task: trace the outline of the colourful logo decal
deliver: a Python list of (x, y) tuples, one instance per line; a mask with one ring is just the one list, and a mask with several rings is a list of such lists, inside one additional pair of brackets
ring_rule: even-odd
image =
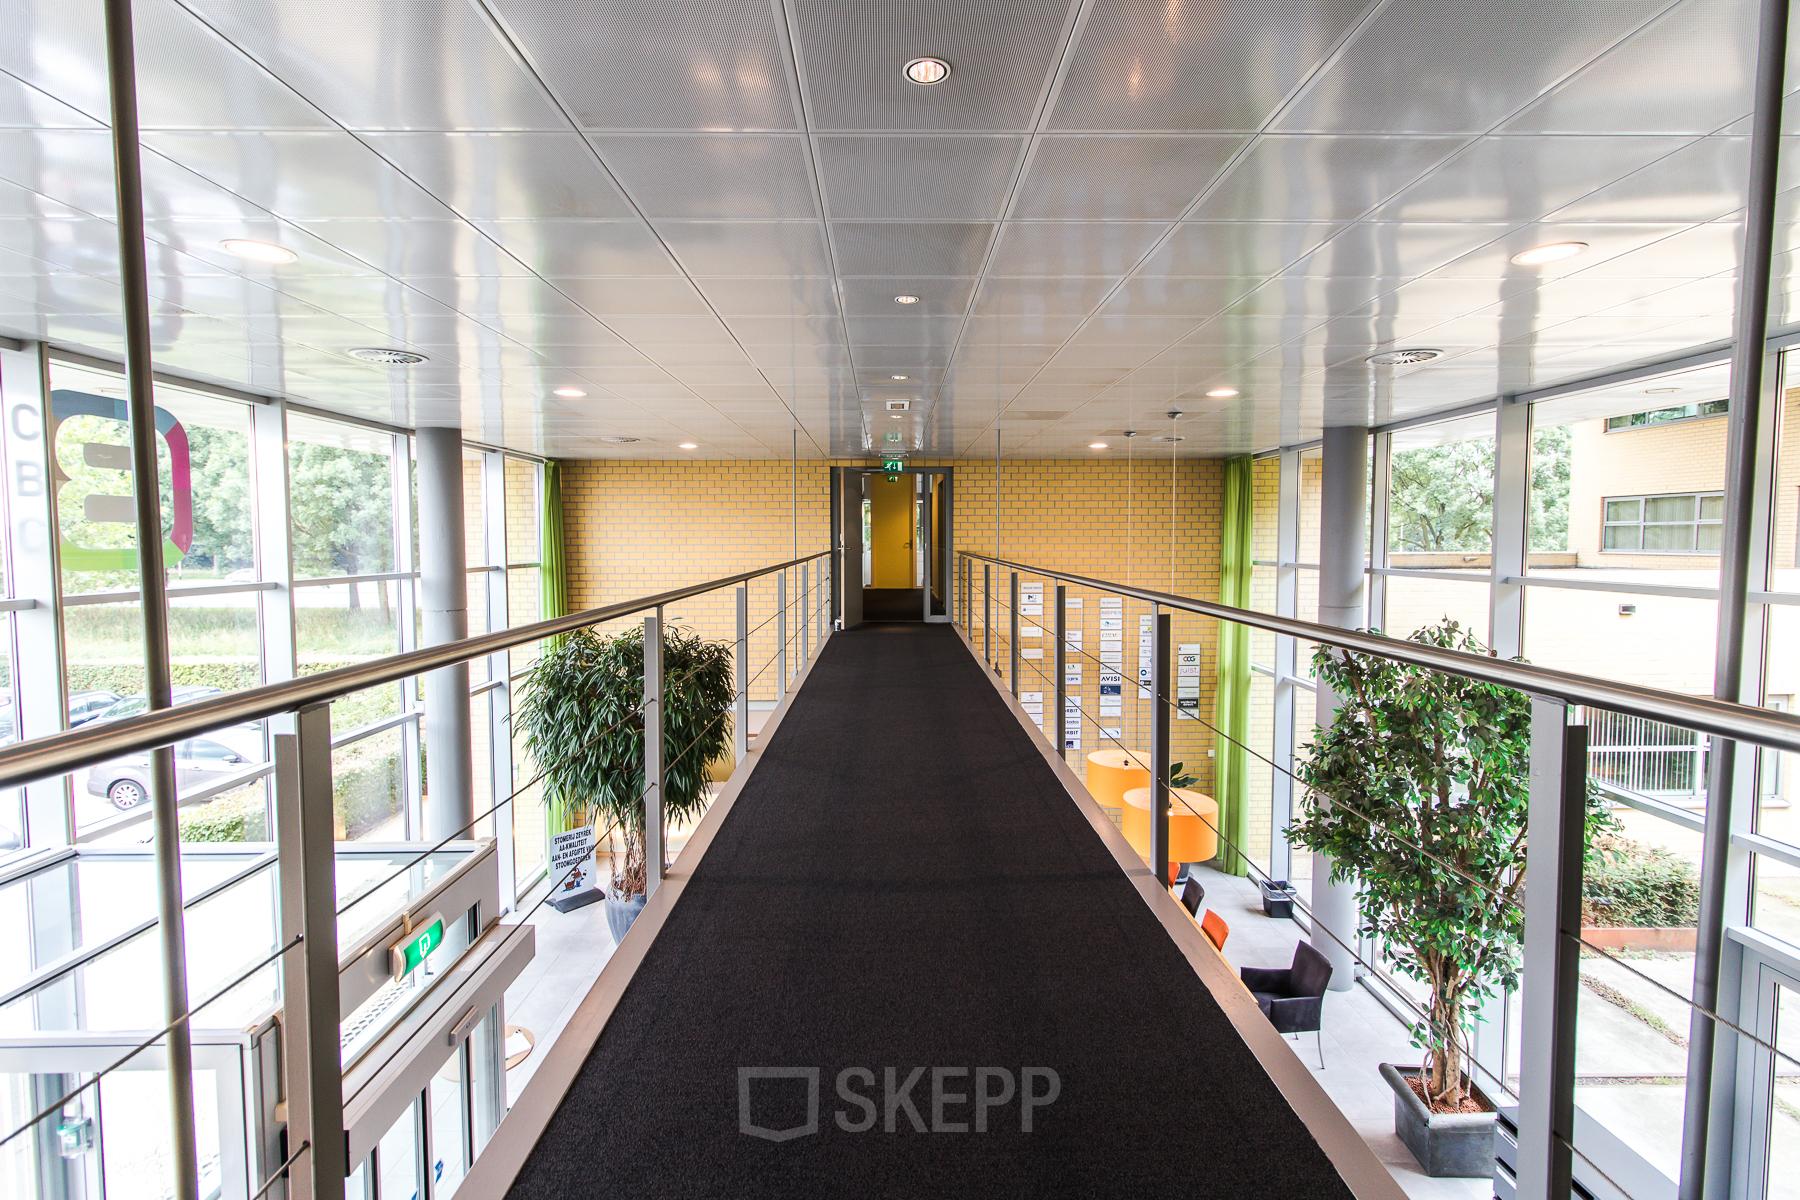
[[(63, 470), (58, 451), (63, 423), (73, 417), (90, 416), (130, 426), (126, 400), (70, 390), (51, 391), (50, 423), (51, 467), (59, 512), (79, 512), (89, 523), (133, 525), (133, 474), (128, 456), (121, 456), (117, 444), (85, 442), (75, 444), (89, 465), (117, 477), (116, 493), (72, 492), (73, 478)], [(192, 482), (188, 440), (182, 424), (160, 407), (154, 409), (157, 431), (167, 448), (170, 464), (172, 513), (164, 513), (164, 564), (171, 567), (182, 559), (193, 542)], [(84, 546), (72, 540), (65, 526), (59, 533), (62, 567), (73, 570), (135, 570), (139, 566), (136, 546), (101, 548)]]

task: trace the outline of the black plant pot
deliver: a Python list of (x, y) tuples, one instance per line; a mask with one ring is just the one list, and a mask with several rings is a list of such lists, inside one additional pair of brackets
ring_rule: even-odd
[(1474, 1114), (1432, 1113), (1410, 1086), (1407, 1079), (1418, 1075), (1418, 1070), (1381, 1063), (1378, 1070), (1394, 1092), (1395, 1131), (1415, 1157), (1426, 1176), (1484, 1178), (1494, 1174), (1494, 1131), (1497, 1117), (1490, 1100), (1476, 1089), (1483, 1102), (1488, 1104), (1490, 1111)]
[(1296, 890), (1285, 880), (1261, 880), (1259, 884), (1264, 914), (1275, 918), (1292, 918)]

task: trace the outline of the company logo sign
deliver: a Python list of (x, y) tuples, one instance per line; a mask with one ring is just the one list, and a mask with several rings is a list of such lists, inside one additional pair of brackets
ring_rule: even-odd
[[(52, 481), (60, 514), (79, 514), (90, 525), (135, 528), (134, 483), (129, 447), (115, 442), (79, 441), (68, 422), (75, 417), (91, 417), (125, 426), (124, 438), (128, 441), (129, 421), (126, 400), (59, 388), (51, 392), (49, 433)], [(154, 410), (157, 433), (169, 462), (170, 494), (163, 513), (164, 561), (171, 566), (180, 561), (193, 544), (193, 493), (188, 439), (182, 424), (160, 406)], [(137, 570), (137, 547), (91, 547), (78, 540), (80, 525), (73, 532), (65, 522), (59, 532), (59, 547), (63, 568), (73, 570)], [(87, 468), (79, 480), (64, 468), (65, 456)]]
[[(1062, 1090), (1059, 1073), (1048, 1067), (943, 1066), (900, 1068), (851, 1066), (837, 1071), (832, 1088), (830, 1122), (841, 1133), (985, 1134), (991, 1131), (1032, 1133), (1037, 1112), (1055, 1102)], [(760, 1066), (737, 1068), (739, 1133), (780, 1144), (821, 1132), (821, 1069), (817, 1067)]]

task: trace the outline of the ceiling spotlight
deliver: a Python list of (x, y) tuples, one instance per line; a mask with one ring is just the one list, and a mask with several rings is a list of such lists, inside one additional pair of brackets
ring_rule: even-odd
[(1369, 366), (1395, 366), (1414, 365), (1435, 360), (1443, 355), (1443, 350), (1428, 348), (1410, 348), (1382, 352), (1368, 356), (1366, 361)]
[(941, 82), (950, 74), (950, 66), (944, 59), (927, 56), (913, 59), (904, 66), (905, 76), (913, 83), (923, 86), (931, 86)]
[(1221, 386), (1210, 389), (1205, 393), (1206, 397), (1214, 399), (1227, 399), (1237, 397), (1240, 393), (1238, 389), (1228, 386)]
[(919, 296), (908, 294), (901, 294), (894, 297), (894, 302), (903, 305), (912, 305), (919, 302)]
[(234, 239), (224, 239), (220, 245), (226, 252), (243, 260), (268, 265), (287, 265), (296, 261), (299, 255), (287, 247), (274, 243), (252, 239)]
[(1104, 441), (1095, 441), (1088, 444), (1089, 450), (1104, 450), (1108, 448), (1108, 443)]
[(1577, 241), (1566, 241), (1545, 244), (1529, 248), (1511, 256), (1510, 261), (1514, 264), (1524, 266), (1538, 266), (1573, 257), (1588, 249), (1588, 243)]
[(697, 443), (690, 441), (679, 443), (679, 448), (685, 450), (695, 450), (699, 448)]
[(568, 399), (575, 399), (584, 398), (587, 394), (584, 390), (571, 386), (560, 386), (553, 389), (553, 396)]
[(906, 374), (893, 374), (889, 376), (891, 380), (899, 382), (908, 381), (910, 377)]
[(348, 350), (349, 357), (363, 362), (388, 366), (408, 366), (421, 364), (427, 361), (427, 356), (416, 352), (394, 348), (372, 347), (359, 347)]
[(905, 414), (901, 412), (893, 412), (888, 414), (889, 418), (895, 420), (900, 420), (904, 419)]

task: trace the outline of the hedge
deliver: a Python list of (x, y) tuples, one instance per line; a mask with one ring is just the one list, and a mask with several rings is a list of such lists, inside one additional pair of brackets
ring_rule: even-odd
[(1699, 905), (1699, 876), (1690, 863), (1665, 849), (1644, 844), (1627, 837), (1613, 835), (1601, 839), (1584, 872), (1582, 914), (1583, 925), (1602, 927), (1690, 927), (1697, 924)]

